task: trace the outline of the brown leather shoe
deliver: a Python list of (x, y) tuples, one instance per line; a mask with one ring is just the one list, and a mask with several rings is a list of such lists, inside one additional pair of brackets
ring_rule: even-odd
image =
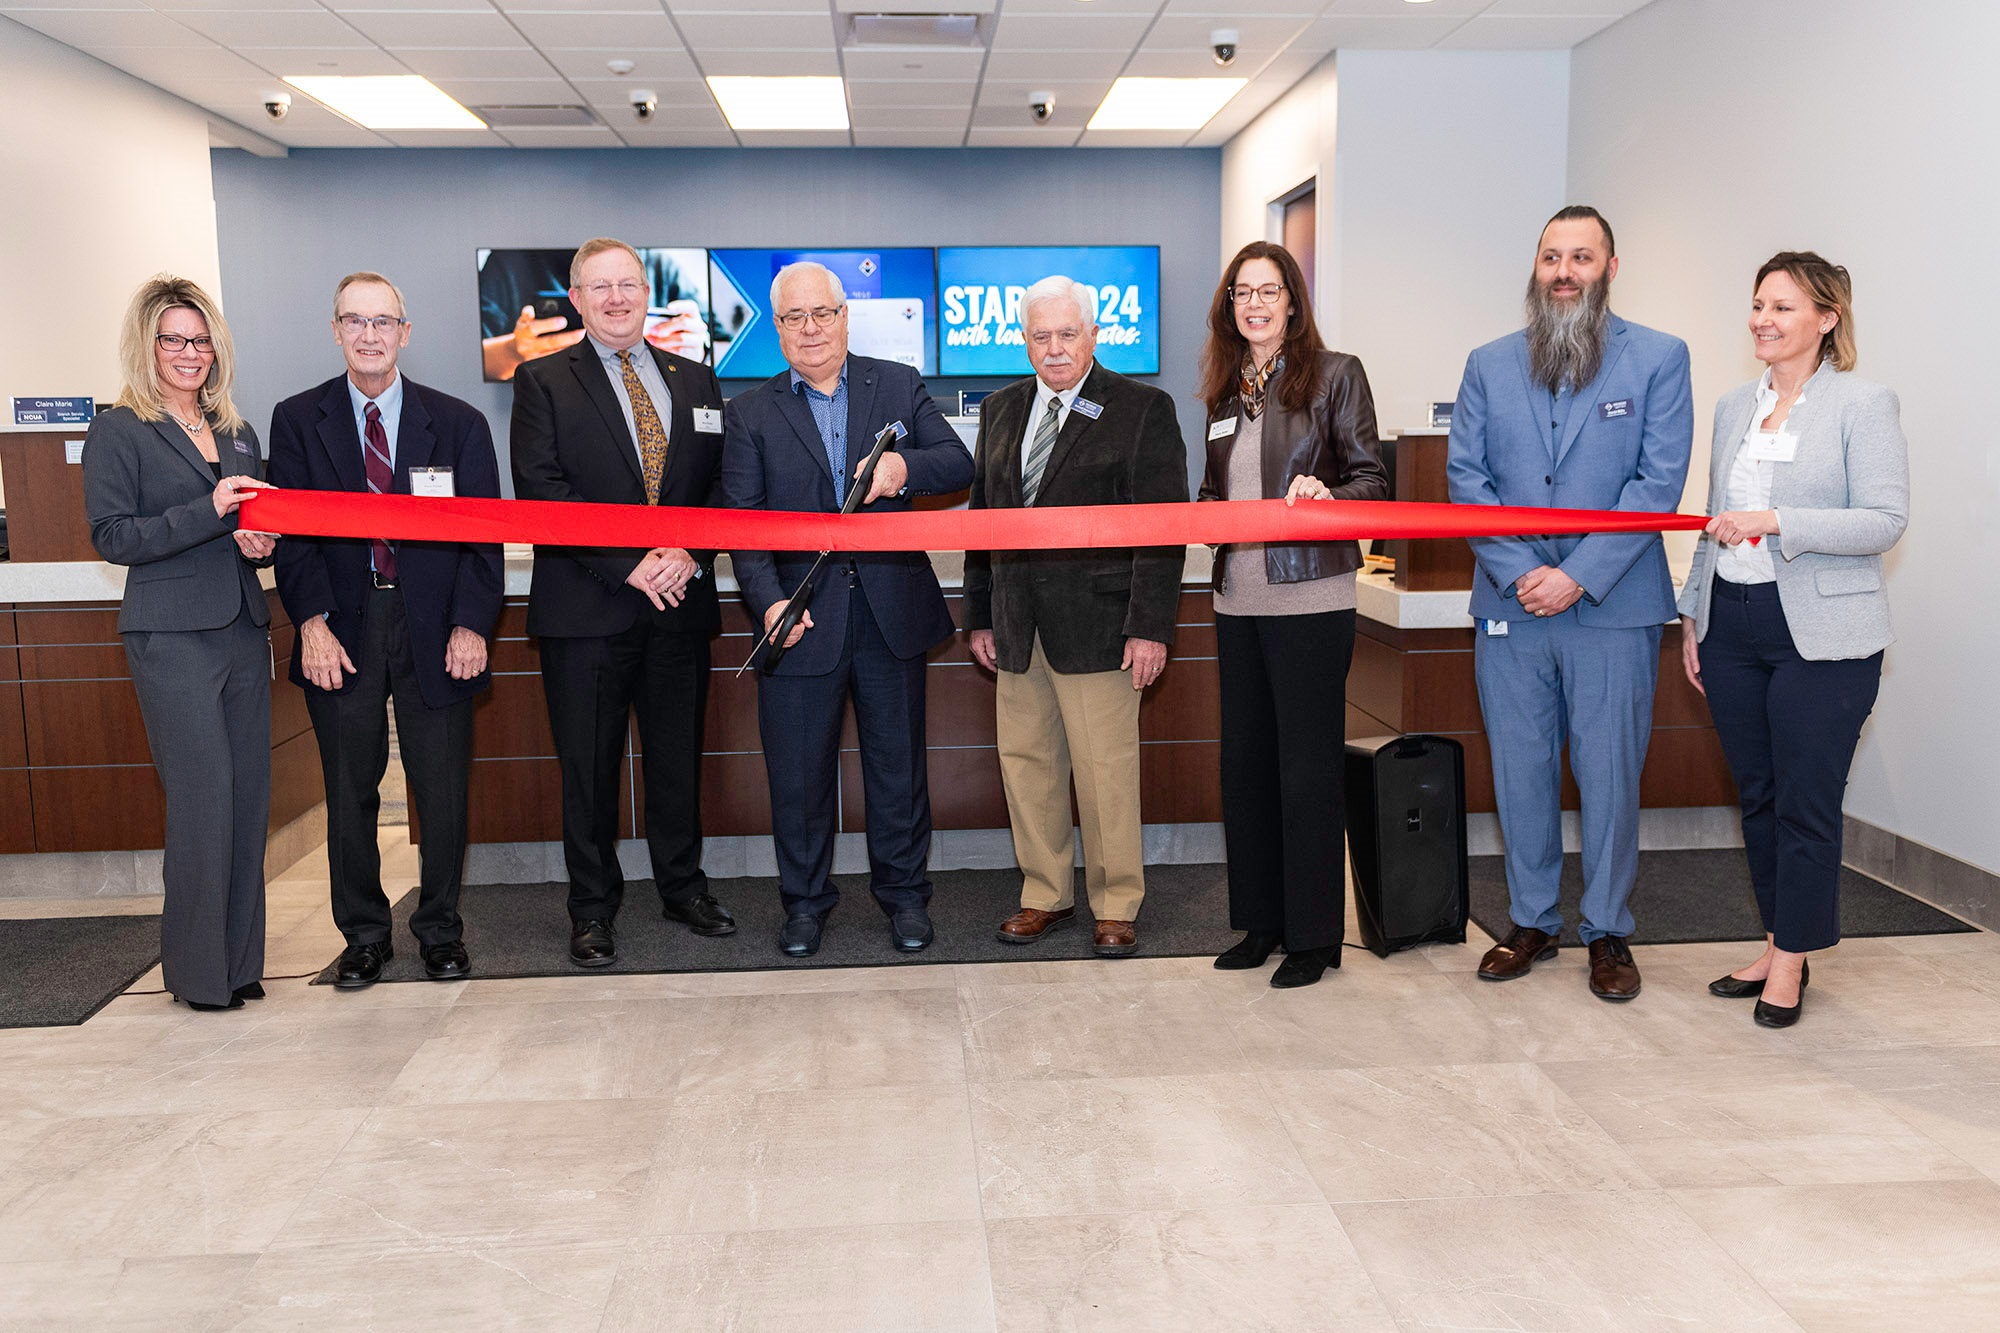
[(1589, 985), (1592, 993), (1602, 999), (1615, 1002), (1628, 1001), (1639, 994), (1641, 987), (1640, 974), (1625, 937), (1605, 936), (1589, 943)]
[(999, 941), (1013, 944), (1028, 944), (1038, 940), (1051, 930), (1074, 919), (1074, 907), (1053, 912), (1024, 907), (1001, 924), (997, 934)]
[(1108, 957), (1127, 956), (1137, 951), (1135, 923), (1127, 921), (1098, 920), (1095, 925), (1092, 949), (1095, 954)]
[(1511, 980), (1526, 975), (1535, 963), (1552, 959), (1557, 955), (1558, 948), (1555, 937), (1540, 930), (1516, 925), (1509, 935), (1485, 954), (1478, 968), (1478, 977), (1491, 981)]

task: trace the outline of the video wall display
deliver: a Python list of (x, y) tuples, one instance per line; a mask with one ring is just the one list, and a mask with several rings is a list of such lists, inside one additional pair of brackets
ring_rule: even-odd
[[(1099, 327), (1096, 356), (1108, 368), (1136, 376), (1160, 374), (1160, 259), (1158, 246), (1004, 246), (812, 250), (644, 247), (638, 250), (651, 287), (644, 338), (655, 347), (713, 365), (721, 379), (762, 380), (786, 369), (769, 300), (771, 280), (787, 264), (806, 260), (823, 264), (839, 277), (847, 293), (850, 349), (856, 353), (911, 365), (924, 374), (960, 378), (1014, 378), (1031, 373), (1020, 323), (1022, 296), (1031, 284), (1054, 273), (1067, 276), (1091, 288)], [(571, 249), (479, 249), (477, 255), (483, 376), (489, 381), (510, 381), (519, 364), (571, 348), (586, 336), (580, 316), (568, 295)]]
[[(490, 381), (509, 381), (520, 363), (567, 349), (585, 338), (581, 317), (567, 294), (573, 249), (481, 249), (477, 253), (483, 376)], [(704, 248), (639, 248), (651, 289), (644, 337), (654, 347), (697, 360), (707, 361), (713, 330), (708, 253)]]
[(717, 249), (709, 251), (711, 289), (715, 292), (714, 363), (718, 377), (734, 379), (765, 379), (786, 369), (770, 304), (771, 282), (780, 269), (795, 262), (816, 262), (833, 271), (847, 292), (849, 344), (851, 352), (908, 365), (927, 375), (936, 373), (936, 278), (931, 248), (885, 248), (827, 250)]
[(1019, 247), (940, 247), (937, 252), (941, 334), (940, 373), (950, 377), (1016, 377), (1031, 373), (1021, 326), (1021, 300), (1027, 288), (1044, 277), (1061, 274), (1090, 287), (1095, 295), (1098, 332), (1095, 358), (1109, 369), (1136, 376), (1160, 373), (1159, 252), (1158, 246)]

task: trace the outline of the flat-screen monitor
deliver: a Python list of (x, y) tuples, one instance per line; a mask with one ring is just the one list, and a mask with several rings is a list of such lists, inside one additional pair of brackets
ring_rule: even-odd
[[(570, 265), (575, 249), (481, 249), (477, 251), (483, 377), (490, 381), (510, 381), (519, 363), (567, 349), (585, 336), (580, 316), (568, 295)], [(652, 345), (697, 360), (708, 361), (714, 332), (706, 250), (698, 248), (641, 247), (638, 252), (651, 285), (645, 337)]]
[(851, 352), (907, 364), (928, 375), (936, 372), (935, 267), (931, 248), (896, 248), (823, 250), (717, 249), (709, 251), (716, 373), (724, 379), (765, 379), (786, 369), (769, 303), (771, 282), (780, 268), (798, 261), (818, 262), (837, 274), (848, 296), (849, 345)]
[(940, 374), (949, 377), (1015, 377), (1031, 373), (1020, 322), (1020, 301), (1027, 288), (1044, 277), (1061, 274), (1092, 288), (1099, 330), (1095, 358), (1108, 368), (1125, 374), (1154, 375), (1160, 374), (1159, 251), (1158, 246), (1022, 246), (1018, 247), (944, 247), (936, 250), (940, 299)]

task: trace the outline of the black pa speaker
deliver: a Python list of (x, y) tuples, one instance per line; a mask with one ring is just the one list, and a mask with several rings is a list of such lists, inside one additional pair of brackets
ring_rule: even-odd
[(1346, 744), (1345, 781), (1349, 845), (1354, 868), (1356, 907), (1363, 945), (1379, 956), (1427, 942), (1464, 943), (1469, 907), (1463, 748), (1457, 741), (1433, 735), (1416, 734), (1355, 739)]

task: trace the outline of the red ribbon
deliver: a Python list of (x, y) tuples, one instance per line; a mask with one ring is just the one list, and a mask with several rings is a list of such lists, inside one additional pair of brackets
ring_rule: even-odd
[(1443, 538), (1701, 530), (1709, 520), (1699, 515), (1401, 502), (1301, 501), (1289, 507), (1281, 500), (895, 512), (846, 516), (822, 513), (395, 495), (269, 488), (251, 492), (242, 500), (241, 528), (288, 535), (444, 542), (526, 543), (560, 546), (792, 551), (905, 551), (1004, 550), (1408, 538)]

